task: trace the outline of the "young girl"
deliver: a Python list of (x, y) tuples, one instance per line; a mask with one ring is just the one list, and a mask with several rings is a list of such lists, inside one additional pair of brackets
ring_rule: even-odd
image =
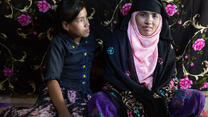
[(199, 117), (205, 103), (205, 96), (200, 91), (191, 89), (177, 89), (178, 80), (175, 76), (176, 64), (174, 44), (172, 37), (171, 38), (168, 22), (168, 16), (162, 3), (161, 0), (134, 0), (130, 12), (123, 20), (119, 29), (113, 32), (113, 38), (104, 42), (105, 57), (105, 66), (104, 79), (107, 83), (103, 86), (103, 91), (94, 94), (89, 102), (88, 108), (90, 117), (94, 117), (100, 115), (103, 117)]
[(87, 16), (87, 12), (83, 1), (79, 0), (63, 0), (56, 9), (57, 15), (57, 24), (55, 30), (56, 32), (54, 36), (49, 45), (47, 60), (47, 71), (46, 76), (44, 80), (47, 85), (45, 89), (41, 93), (38, 98), (36, 103), (31, 107), (12, 107), (2, 112), (0, 116), (9, 117), (47, 117), (57, 117), (87, 116), (87, 110), (86, 108), (88, 100), (89, 100), (91, 91), (89, 85), (89, 81), (90, 71), (94, 54), (96, 42), (90, 33), (90, 25)]

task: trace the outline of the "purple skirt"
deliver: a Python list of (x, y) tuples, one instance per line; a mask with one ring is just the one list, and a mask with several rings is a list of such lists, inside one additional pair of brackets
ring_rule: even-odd
[[(171, 112), (171, 117), (199, 117), (204, 107), (205, 103), (205, 97), (200, 91), (193, 89), (180, 89), (176, 91), (174, 96), (169, 104), (170, 114)], [(101, 92), (97, 92), (99, 93), (94, 94), (88, 104), (89, 117), (119, 117), (119, 115), (115, 105), (112, 102), (105, 93)], [(128, 117), (133, 117), (132, 115), (128, 113)]]

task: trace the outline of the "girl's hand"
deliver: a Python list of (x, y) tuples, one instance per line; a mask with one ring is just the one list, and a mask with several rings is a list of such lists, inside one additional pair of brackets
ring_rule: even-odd
[(63, 96), (62, 93), (60, 86), (57, 80), (49, 80), (47, 81), (48, 91), (49, 95), (58, 113), (59, 117), (72, 117), (72, 116), (69, 111), (67, 107)]
[(68, 112), (64, 112), (66, 113), (60, 113), (58, 117), (72, 117), (72, 115)]

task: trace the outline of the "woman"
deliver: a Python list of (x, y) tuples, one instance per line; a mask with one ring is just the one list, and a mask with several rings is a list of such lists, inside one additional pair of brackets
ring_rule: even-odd
[(112, 39), (105, 42), (105, 52), (106, 58), (104, 80), (107, 82), (103, 88), (103, 92), (96, 93), (91, 99), (88, 106), (89, 114), (91, 116), (96, 116), (99, 114), (105, 117), (145, 117), (199, 117), (204, 106), (205, 98), (203, 94), (196, 90), (186, 89), (177, 89), (177, 81), (175, 69), (176, 68), (175, 57), (174, 43), (171, 37), (168, 22), (168, 16), (160, 0), (134, 0), (129, 14), (126, 16), (121, 24), (120, 29), (116, 30), (113, 34), (114, 35)]
[(56, 8), (57, 16), (57, 24), (55, 30), (54, 37), (49, 44), (47, 62), (47, 72), (44, 80), (46, 84), (45, 89), (41, 93), (38, 98), (36, 103), (31, 107), (12, 107), (4, 111), (0, 116), (9, 117), (71, 117), (76, 117), (87, 116), (87, 103), (90, 97), (91, 91), (89, 83), (90, 70), (92, 65), (96, 43), (94, 39), (90, 33), (90, 25), (88, 20), (87, 13), (83, 0), (62, 0), (57, 9)]

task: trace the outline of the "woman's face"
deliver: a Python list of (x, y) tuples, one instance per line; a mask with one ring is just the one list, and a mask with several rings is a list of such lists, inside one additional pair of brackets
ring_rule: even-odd
[(154, 12), (148, 11), (139, 11), (136, 16), (136, 21), (138, 29), (141, 35), (145, 36), (149, 36), (155, 32), (159, 25), (160, 21), (160, 14)]
[(70, 23), (64, 24), (66, 25), (62, 27), (68, 32), (68, 34), (73, 38), (88, 37), (90, 32), (90, 28), (88, 27), (90, 27), (89, 20), (88, 20), (86, 8), (83, 8), (75, 19)]

